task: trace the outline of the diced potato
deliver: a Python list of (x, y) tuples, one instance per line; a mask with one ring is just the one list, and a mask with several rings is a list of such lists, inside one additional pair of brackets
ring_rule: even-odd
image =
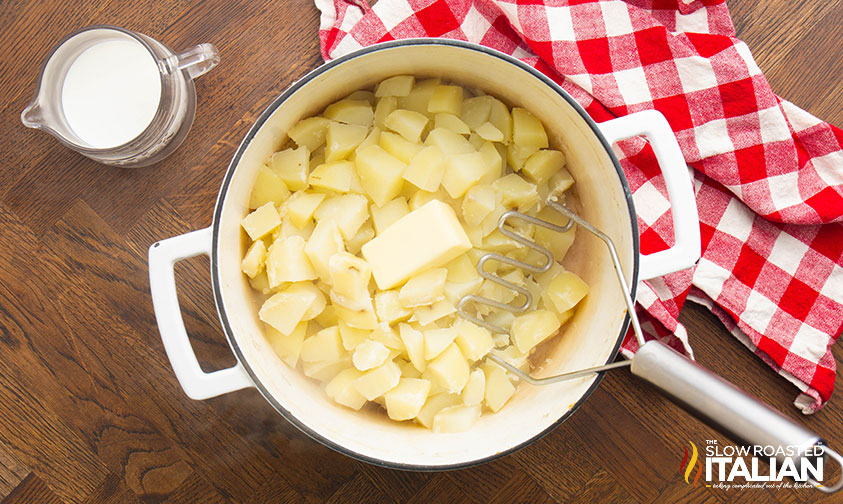
[(303, 228), (299, 228), (294, 225), (289, 218), (285, 216), (282, 220), (281, 227), (276, 229), (273, 233), (273, 241), (296, 236), (308, 240), (311, 235), (315, 225), (312, 221), (306, 223)]
[(376, 107), (375, 106), (374, 121), (375, 126), (381, 130), (386, 129), (385, 119), (390, 114), (398, 108), (398, 101), (396, 97), (389, 96), (387, 97), (379, 98)]
[(374, 115), (372, 106), (368, 101), (364, 100), (343, 99), (332, 104), (327, 107), (323, 114), (326, 118), (343, 123), (363, 126), (364, 127), (372, 127)]
[(359, 410), (367, 401), (365, 397), (361, 395), (354, 385), (354, 381), (362, 375), (362, 373), (353, 368), (348, 368), (337, 374), (325, 387), (325, 391), (328, 396), (337, 403), (355, 410)]
[(483, 402), (485, 394), (485, 388), (486, 382), (484, 373), (481, 368), (477, 368), (472, 370), (469, 376), (469, 379), (461, 394), (464, 404), (469, 406), (478, 405)]
[(462, 212), (463, 218), (469, 227), (476, 227), (495, 209), (496, 203), (496, 192), (492, 185), (476, 185), (468, 189), (463, 199), (462, 206)]
[(266, 235), (275, 229), (282, 223), (278, 212), (272, 202), (268, 202), (248, 215), (242, 220), (241, 225), (252, 240), (257, 240)]
[(462, 154), (453, 154), (447, 157), (446, 164), (445, 173), (441, 184), (452, 198), (461, 198), (469, 188), (481, 181), (489, 171), (489, 166), (485, 161), (482, 154), (476, 151)]
[(469, 126), (464, 121), (454, 114), (446, 113), (439, 113), (435, 115), (434, 124), (434, 128), (443, 128), (448, 129), (458, 134), (467, 135), (471, 133)]
[[(541, 226), (537, 226), (534, 233), (534, 240), (540, 245), (548, 249), (557, 261), (561, 261), (565, 256), (567, 252), (572, 245), (576, 236), (576, 226), (572, 226), (570, 230), (562, 233), (545, 228)], [(544, 207), (537, 215), (538, 218), (557, 225), (562, 226), (566, 224), (568, 219), (558, 212), (549, 207)]]
[(368, 102), (370, 105), (374, 106), (376, 99), (374, 92), (367, 90), (357, 90), (345, 97), (345, 100), (360, 100)]
[(475, 130), (478, 135), (483, 139), (487, 141), (497, 142), (501, 142), (504, 140), (504, 136), (502, 132), (495, 127), (491, 122), (486, 122), (480, 126)]
[(411, 110), (397, 109), (389, 114), (384, 121), (384, 125), (389, 129), (399, 134), (409, 142), (416, 143), (420, 141), (422, 134), (429, 121), (426, 115)]
[(426, 372), (434, 379), (447, 391), (453, 393), (460, 393), (467, 382), (469, 377), (470, 370), (467, 362), (456, 344), (452, 343), (434, 359), (428, 363)]
[(337, 325), (324, 329), (304, 340), (301, 351), (301, 359), (306, 362), (331, 361), (336, 361), (340, 359), (345, 351), (342, 345), (339, 332)]
[[(332, 304), (327, 304), (326, 300), (326, 305), (318, 315), (316, 315), (314, 319), (317, 324), (322, 327), (327, 327), (339, 324), (339, 320), (334, 307)], [(323, 295), (323, 299), (326, 294), (329, 294), (329, 290), (327, 293), (320, 289)]]
[(472, 132), (468, 138), (469, 143), (477, 150), (478, 150), (487, 142), (475, 132)]
[(358, 152), (356, 164), (362, 185), (366, 192), (378, 206), (382, 206), (400, 194), (403, 183), (402, 176), (407, 165), (378, 146), (370, 146)]
[(467, 320), (459, 318), (454, 324), (454, 328), (457, 333), (455, 341), (465, 358), (472, 362), (479, 360), (486, 356), (494, 346), (494, 342), (490, 331)]
[(391, 325), (397, 322), (406, 320), (412, 315), (411, 311), (403, 307), (399, 301), (398, 290), (377, 291), (374, 296), (375, 308), (376, 313), (380, 322), (383, 322)]
[(447, 156), (458, 154), (464, 154), (474, 152), (476, 150), (465, 137), (445, 128), (435, 128), (430, 132), (425, 140), (425, 145), (435, 145)]
[(412, 158), (407, 168), (403, 174), (404, 179), (423, 191), (434, 192), (438, 189), (445, 172), (445, 156), (441, 149), (435, 145), (430, 145), (425, 147)]
[(479, 277), (479, 273), (477, 271), (475, 266), (467, 255), (465, 254), (458, 257), (447, 264), (445, 266), (448, 272), (446, 280), (450, 282), (456, 282), (458, 283), (471, 281)]
[(526, 181), (518, 175), (513, 173), (505, 176), (494, 182), (493, 186), (497, 192), (501, 194), (503, 205), (510, 208), (517, 207), (519, 211), (526, 211), (534, 207), (538, 202), (538, 194), (536, 185)]
[[(359, 144), (365, 140), (368, 134), (368, 130), (366, 126), (351, 124), (346, 124), (337, 122), (333, 122), (327, 126), (326, 136), (325, 159), (326, 162), (342, 160), (346, 158)], [(288, 187), (292, 188), (288, 183)]]
[(409, 141), (400, 135), (385, 131), (381, 133), (378, 143), (379, 146), (402, 162), (408, 164), (424, 147), (422, 144)]
[(274, 153), (270, 159), (269, 166), (280, 178), (285, 184), (289, 190), (298, 190), (306, 188), (309, 168), (310, 153), (306, 146), (301, 146), (295, 149), (290, 148)]
[(371, 278), (372, 270), (368, 263), (364, 260), (346, 252), (339, 252), (329, 258), (329, 269), (332, 288), (331, 293), (331, 299), (334, 304), (338, 304), (351, 310), (362, 310), (373, 306), (368, 289), (368, 285)]
[(517, 172), (521, 170), (529, 157), (538, 150), (530, 150), (522, 148), (516, 144), (510, 144), (506, 146), (506, 156), (507, 162), (512, 169)]
[(549, 147), (547, 135), (541, 121), (526, 109), (515, 107), (512, 111), (513, 137), (513, 142), (517, 145), (524, 148), (537, 150)]
[(338, 304), (333, 304), (334, 308), (340, 321), (353, 328), (362, 329), (373, 330), (378, 328), (378, 321), (372, 305), (360, 310), (353, 310)]
[(464, 282), (446, 282), (444, 290), (445, 290), (445, 297), (448, 302), (456, 306), (463, 297), (468, 295), (477, 293), (482, 285), (483, 279), (479, 275), (476, 279)]
[(302, 316), (302, 321), (307, 321), (315, 319), (324, 311), (327, 306), (327, 301), (324, 294), (311, 282), (298, 282), (287, 287), (288, 292), (300, 293), (302, 295), (311, 296), (310, 292), (314, 296), (314, 300)]
[(442, 393), (435, 395), (431, 395), (417, 415), (416, 419), (420, 424), (429, 429), (432, 429), (434, 416), (440, 411), (445, 408), (462, 404), (462, 400), (459, 395), (447, 393)]
[(566, 168), (561, 168), (550, 178), (549, 189), (550, 194), (564, 192), (574, 184), (574, 180)]
[(361, 343), (368, 340), (372, 330), (362, 329), (349, 326), (344, 320), (340, 319), (337, 324), (340, 332), (343, 346), (347, 351), (352, 351)]
[(505, 104), (499, 100), (491, 98), (490, 113), (488, 120), (493, 125), (504, 135), (502, 143), (510, 143), (512, 138), (513, 126), (513, 120), (509, 110)]
[(454, 341), (458, 334), (456, 330), (450, 326), (446, 328), (439, 328), (429, 329), (423, 332), (424, 336), (424, 358), (429, 361), (435, 358), (443, 352)]
[(358, 254), (363, 246), (371, 240), (375, 235), (374, 229), (372, 225), (369, 221), (366, 221), (360, 228), (356, 234), (350, 239), (345, 242), (347, 251), (353, 254)]
[[(355, 149), (353, 153), (349, 156), (349, 160), (356, 163), (357, 152), (371, 145), (377, 145), (379, 144), (382, 131), (379, 127), (374, 127), (365, 138)], [(359, 188), (359, 189), (350, 191), (363, 194), (362, 185), (359, 185), (359, 177), (357, 174), (355, 169), (352, 173), (352, 187)]]
[(481, 410), (480, 405), (458, 405), (445, 408), (436, 413), (433, 419), (433, 426), (432, 430), (437, 433), (449, 433), (464, 432), (470, 429), (476, 422), (480, 416)]
[(557, 313), (561, 314), (571, 309), (579, 303), (589, 292), (589, 286), (579, 276), (572, 272), (568, 271), (562, 271), (549, 283), (547, 296), (551, 301)]
[(301, 236), (292, 236), (285, 238), (280, 238), (270, 246), (266, 260), (266, 269), (270, 286), (272, 288), (284, 282), (296, 282), (316, 279), (317, 275), (305, 252), (306, 241)]
[(494, 412), (499, 411), (514, 393), (515, 389), (503, 368), (495, 364), (487, 363), (480, 366), (485, 375), (485, 387), (484, 400), (487, 407)]
[(252, 289), (267, 295), (270, 291), (268, 280), (265, 270), (257, 274), (255, 277), (248, 280)]
[(502, 176), (503, 163), (503, 158), (500, 154), (495, 146), (501, 144), (493, 144), (490, 142), (484, 142), (478, 150), (483, 156), (483, 158), (487, 165), (487, 171), (480, 183), (491, 184)]
[(398, 364), (402, 374), (402, 378), (421, 378), (422, 376), (420, 372), (414, 367), (412, 363), (402, 358), (398, 358), (394, 361)]
[(425, 346), (425, 342), (423, 333), (415, 329), (410, 325), (402, 322), (399, 326), (399, 334), (411, 363), (420, 372), (424, 372), (426, 368), (426, 361), (424, 356)]
[(398, 385), (401, 375), (401, 370), (393, 361), (389, 361), (378, 367), (365, 372), (353, 382), (355, 388), (368, 400), (373, 400), (381, 396)]
[(350, 355), (345, 354), (339, 361), (328, 361), (302, 362), (302, 367), (304, 375), (324, 383), (330, 382), (334, 378), (342, 371), (351, 367)]
[(411, 322), (418, 322), (420, 325), (425, 326), (433, 323), (447, 316), (456, 312), (455, 306), (447, 300), (441, 300), (429, 306), (420, 306), (413, 309), (413, 315), (410, 319)]
[(354, 168), (354, 164), (348, 161), (333, 161), (317, 166), (311, 173), (309, 177), (309, 183), (313, 188), (342, 193), (347, 193), (350, 189)]
[(418, 82), (413, 87), (413, 88), (407, 96), (399, 97), (399, 108), (411, 110), (427, 115), (428, 113), (428, 104), (435, 88), (442, 82), (438, 78), (433, 78)]
[(380, 323), (376, 329), (372, 331), (371, 339), (381, 342), (388, 348), (392, 350), (397, 350), (399, 353), (404, 351), (403, 343), (395, 329), (384, 323)]
[(264, 166), (259, 169), (250, 197), (249, 209), (254, 209), (258, 208), (269, 202), (277, 206), (287, 199), (290, 195), (288, 188), (275, 171), (266, 166)]
[(241, 262), (241, 270), (250, 278), (254, 278), (259, 273), (264, 270), (264, 263), (266, 256), (266, 246), (262, 240), (257, 240), (249, 247), (246, 254)]
[[(515, 318), (515, 314), (505, 310), (496, 310), (488, 316), (484, 318), (484, 321), (488, 322), (509, 331), (511, 327), (511, 325)], [(493, 335), (492, 337), (495, 342), (495, 347), (500, 347), (498, 335)], [(505, 333), (503, 340), (505, 340), (505, 344), (509, 345), (509, 335)]]
[(423, 379), (405, 378), (401, 378), (397, 386), (384, 394), (385, 402), (389, 418), (399, 421), (414, 419), (418, 414), (424, 405), (431, 387), (430, 381)]
[(448, 271), (444, 268), (434, 268), (410, 278), (400, 289), (398, 298), (402, 306), (406, 308), (412, 308), (425, 305), (430, 305), (440, 300), (444, 299), (444, 286)]
[(463, 90), (460, 86), (444, 85), (439, 85), (434, 90), (428, 104), (428, 111), (432, 114), (443, 113), (447, 113), (459, 116), (462, 112)]
[(375, 91), (375, 97), (403, 97), (409, 95), (415, 82), (414, 76), (402, 75), (386, 78), (378, 84)]
[(461, 119), (473, 130), (474, 130), (489, 120), (492, 103), (491, 97), (487, 96), (479, 96), (466, 99), (463, 101)]
[(368, 208), (368, 202), (364, 196), (357, 194), (347, 194), (338, 196), (330, 197), (323, 201), (314, 213), (315, 218), (319, 221), (328, 220), (335, 222), (343, 238), (347, 240), (355, 236), (359, 229), (369, 217)]
[(286, 215), (297, 228), (302, 229), (310, 222), (315, 211), (325, 198), (325, 194), (319, 193), (310, 193), (302, 191), (298, 191), (291, 196), (285, 203)]
[(528, 158), (522, 169), (522, 173), (529, 179), (538, 184), (547, 181), (564, 166), (566, 160), (563, 153), (556, 150), (543, 149), (538, 151)]
[(372, 205), (370, 210), (375, 231), (380, 234), (391, 225), (405, 215), (409, 213), (409, 209), (406, 198), (402, 197), (398, 197), (380, 207)]
[(365, 371), (382, 365), (390, 354), (390, 350), (381, 342), (372, 340), (368, 340), (357, 345), (352, 356), (352, 362), (355, 368), (361, 371)]
[(546, 310), (536, 310), (516, 317), (512, 324), (511, 333), (514, 343), (520, 352), (527, 353), (538, 344), (556, 333), (561, 325), (558, 317), (553, 312)]
[(304, 119), (300, 121), (288, 131), (288, 136), (295, 142), (297, 146), (305, 146), (311, 153), (323, 145), (324, 145), (326, 129), (331, 120), (317, 116)]
[(283, 334), (290, 335), (299, 323), (316, 298), (316, 293), (295, 288), (282, 291), (273, 295), (264, 302), (259, 311), (259, 318)]
[(429, 192), (421, 190), (415, 192), (415, 194), (409, 199), (408, 204), (410, 211), (416, 210), (421, 207), (434, 200), (442, 201), (451, 204), (453, 201), (444, 189), (441, 187), (434, 192)]
[(316, 225), (313, 232), (304, 249), (307, 256), (310, 261), (317, 276), (324, 282), (330, 283), (330, 278), (329, 261), (330, 257), (344, 250), (343, 238), (335, 221), (327, 220), (320, 220)]
[(302, 346), (308, 326), (308, 322), (302, 322), (297, 325), (290, 335), (285, 335), (274, 328), (270, 324), (265, 324), (266, 334), (270, 344), (277, 355), (286, 363), (291, 367), (295, 368), (298, 361)]

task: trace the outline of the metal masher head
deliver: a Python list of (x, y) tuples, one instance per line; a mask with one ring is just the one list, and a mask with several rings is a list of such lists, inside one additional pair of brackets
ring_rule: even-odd
[[(634, 303), (627, 288), (622, 268), (614, 243), (609, 237), (560, 203), (556, 194), (550, 194), (545, 204), (568, 219), (567, 223), (561, 226), (514, 210), (508, 211), (501, 215), (496, 228), (500, 233), (538, 253), (543, 259), (542, 264), (536, 265), (497, 253), (488, 253), (481, 256), (476, 267), (479, 274), (484, 278), (515, 292), (523, 297), (523, 303), (515, 305), (472, 294), (462, 297), (457, 306), (457, 313), (462, 317), (499, 334), (507, 334), (509, 331), (502, 327), (491, 323), (467, 311), (466, 307), (470, 304), (487, 306), (494, 309), (509, 311), (515, 313), (524, 313), (533, 306), (533, 294), (523, 286), (512, 283), (485, 269), (484, 265), (489, 262), (496, 261), (534, 273), (542, 273), (548, 271), (555, 260), (551, 251), (537, 243), (518, 234), (510, 228), (509, 223), (518, 220), (536, 225), (560, 233), (569, 231), (575, 224), (598, 238), (607, 246), (616, 275), (638, 343), (643, 346), (644, 339), (634, 307)], [(487, 357), (530, 384), (543, 385), (554, 383), (629, 365), (631, 361), (626, 360), (564, 373), (544, 378), (535, 378), (509, 363), (492, 350)]]

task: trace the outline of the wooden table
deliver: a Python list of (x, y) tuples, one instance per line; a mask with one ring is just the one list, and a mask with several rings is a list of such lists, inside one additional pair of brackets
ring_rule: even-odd
[[(320, 63), (317, 11), (309, 1), (195, 0), (72, 2), (11, 0), (0, 5), (0, 103), (2, 107), (0, 191), (0, 493), (9, 503), (96, 502), (362, 502), (366, 501), (461, 502), (818, 502), (819, 493), (809, 490), (720, 491), (686, 485), (678, 471), (683, 446), (711, 439), (729, 442), (623, 372), (613, 373), (577, 414), (541, 441), (501, 460), (474, 469), (432, 474), (391, 471), (352, 460), (315, 443), (281, 418), (253, 389), (202, 402), (188, 400), (175, 380), (158, 335), (148, 291), (147, 248), (154, 241), (208, 225), (221, 177), (239, 141), (258, 114), (292, 81)], [(146, 33), (177, 49), (208, 41), (219, 46), (223, 63), (197, 81), (199, 105), (191, 135), (175, 154), (153, 168), (131, 171), (102, 167), (60, 146), (51, 136), (21, 127), (18, 115), (30, 99), (41, 58), (66, 33), (94, 23), (116, 24)], [(736, 0), (731, 5), (739, 36), (746, 40), (776, 92), (835, 124), (843, 124), (843, 44), (843, 0), (813, 1), (797, 6), (783, 0), (765, 2)], [(843, 447), (843, 403), (838, 397), (815, 416), (804, 417), (790, 404), (798, 392), (726, 333), (717, 320), (702, 309), (689, 305), (682, 315), (700, 362), (823, 435), (836, 447)], [(235, 362), (219, 329), (210, 291), (206, 257), (178, 264), (177, 273), (185, 318), (197, 352), (208, 371)]]

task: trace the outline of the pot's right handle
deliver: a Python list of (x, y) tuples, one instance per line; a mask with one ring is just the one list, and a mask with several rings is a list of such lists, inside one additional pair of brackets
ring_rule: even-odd
[(639, 280), (646, 280), (691, 267), (697, 262), (701, 254), (701, 244), (698, 215), (692, 183), (688, 168), (670, 125), (661, 113), (653, 109), (635, 113), (598, 124), (599, 128), (610, 144), (639, 135), (647, 136), (654, 151), (664, 178), (671, 206), (675, 243), (670, 249), (640, 256)]
[[(836, 452), (826, 446), (820, 436), (814, 433), (757, 399), (752, 397), (729, 382), (704, 368), (657, 340), (651, 340), (641, 346), (632, 359), (631, 372), (660, 389), (675, 402), (712, 427), (722, 431), (735, 440), (749, 446), (772, 447), (770, 451), (780, 447), (793, 447), (793, 461), (798, 471), (805, 459), (816, 460), (820, 454), (831, 456), (843, 467), (843, 458)], [(843, 489), (843, 477), (833, 484), (822, 484), (809, 477), (808, 481), (821, 491), (831, 493)], [(777, 456), (779, 468), (783, 464), (786, 457), (784, 453)]]
[(245, 388), (254, 386), (243, 366), (239, 363), (229, 368), (208, 373), (202, 371), (188, 337), (182, 317), (177, 295), (174, 272), (175, 262), (203, 254), (210, 255), (212, 240), (212, 228), (206, 228), (156, 242), (149, 248), (149, 267), (151, 296), (158, 326), (166, 352), (178, 381), (187, 395), (194, 400), (202, 400)]

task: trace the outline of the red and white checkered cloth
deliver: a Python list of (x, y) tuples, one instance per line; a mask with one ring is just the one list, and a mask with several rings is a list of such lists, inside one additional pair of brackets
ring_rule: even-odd
[[(836, 367), (830, 348), (843, 328), (843, 132), (775, 96), (744, 43), (737, 39), (726, 4), (717, 1), (635, 0), (520, 1), (494, 0), (380, 0), (372, 7), (359, 0), (315, 0), (322, 13), (320, 35), (323, 57), (328, 60), (377, 42), (414, 37), (446, 37), (482, 44), (512, 55), (542, 71), (568, 91), (598, 122), (646, 109), (656, 109), (666, 116), (676, 135), (687, 163), (694, 168), (704, 255), (696, 268), (641, 283), (638, 298), (644, 331), (690, 353), (685, 328), (676, 320), (686, 297), (709, 306), (739, 340), (803, 392), (795, 402), (806, 414), (818, 410), (832, 393)], [(634, 194), (643, 254), (660, 250), (672, 243), (673, 230), (665, 187), (650, 146), (641, 138), (623, 141), (615, 147)], [(628, 356), (638, 347), (634, 339), (627, 337), (623, 349)]]

